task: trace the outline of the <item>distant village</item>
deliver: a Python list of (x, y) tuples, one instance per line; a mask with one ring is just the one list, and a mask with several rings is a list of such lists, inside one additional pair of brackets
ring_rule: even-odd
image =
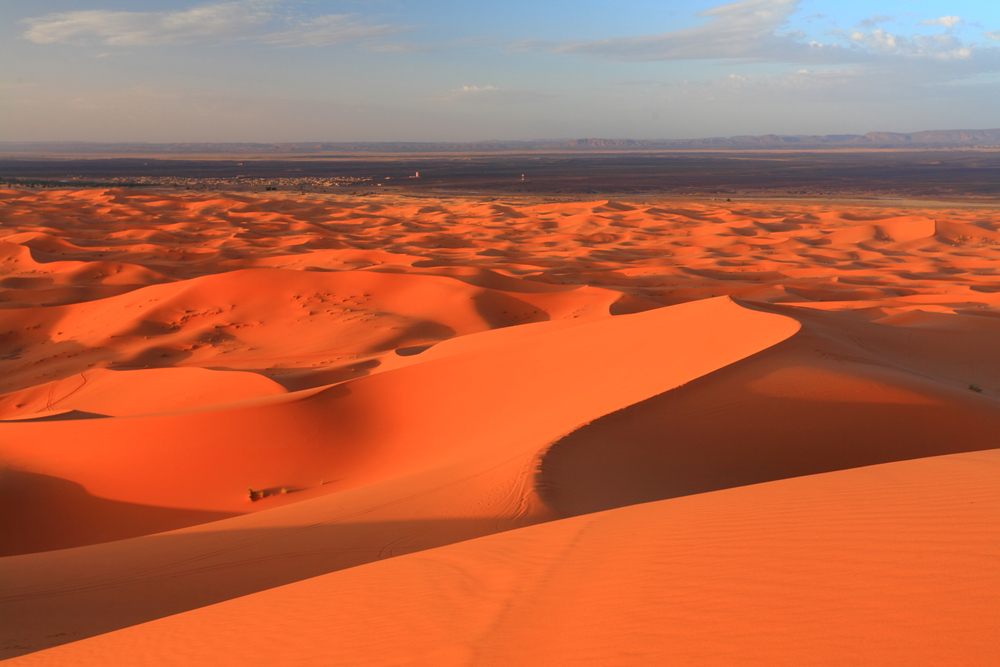
[(92, 176), (69, 176), (53, 179), (0, 178), (0, 184), (24, 187), (45, 187), (49, 188), (68, 187), (169, 187), (197, 190), (208, 189), (226, 189), (248, 191), (286, 190), (291, 191), (325, 191), (333, 188), (354, 187), (367, 187), (381, 184), (369, 176), (301, 177), (266, 178), (240, 175), (229, 177), (222, 176), (204, 177), (157, 176), (118, 176), (96, 179)]
[(375, 185), (375, 178), (368, 176), (306, 177), (292, 177), (266, 178), (255, 176), (236, 175), (231, 177), (185, 177), (171, 176), (165, 177), (151, 176), (111, 179), (115, 183), (128, 183), (135, 186), (182, 187), (189, 189), (226, 189), (259, 191), (276, 190), (321, 191), (332, 188), (367, 186)]
[(63, 187), (169, 187), (193, 190), (277, 191), (328, 192), (335, 188), (381, 186), (387, 181), (420, 178), (418, 171), (411, 175), (402, 177), (344, 176), (304, 176), (271, 178), (238, 174), (234, 176), (189, 177), (181, 176), (112, 176), (96, 179), (92, 176), (73, 175), (44, 179), (33, 179), (0, 176), (0, 185), (27, 187), (58, 188)]

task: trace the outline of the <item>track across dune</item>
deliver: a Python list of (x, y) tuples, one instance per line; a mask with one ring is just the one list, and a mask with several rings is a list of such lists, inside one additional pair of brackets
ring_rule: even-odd
[[(271, 664), (356, 664), (359, 650), (374, 664), (645, 664), (665, 658), (706, 665), (721, 632), (732, 652), (768, 664), (807, 664), (809, 641), (843, 662), (857, 659), (857, 636), (877, 655), (983, 655), (996, 648), (986, 612), (995, 601), (969, 583), (996, 576), (981, 555), (995, 548), (985, 535), (1000, 432), (1000, 291), (996, 273), (1000, 217), (979, 206), (784, 202), (490, 200), (456, 197), (273, 195), (106, 190), (0, 191), (0, 618), (0, 659), (26, 654), (25, 664), (143, 663), (145, 647), (166, 642), (161, 664), (223, 663), (254, 650)], [(950, 609), (949, 638), (928, 639), (933, 609)], [(396, 617), (364, 601), (405, 599)], [(860, 623), (897, 627), (880, 640)], [(881, 556), (873, 563), (858, 554), (870, 542)], [(279, 656), (276, 632), (291, 641)]]

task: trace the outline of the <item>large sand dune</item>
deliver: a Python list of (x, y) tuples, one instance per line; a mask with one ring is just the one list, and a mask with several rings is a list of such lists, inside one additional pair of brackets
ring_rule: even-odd
[(27, 656), (10, 664), (102, 666), (125, 655), (131, 665), (260, 664), (292, 667), (296, 665), (650, 665), (989, 665), (997, 660), (1000, 531), (995, 530), (1000, 508), (1000, 450), (887, 464), (643, 504), (535, 526), (325, 575)]
[(842, 203), (504, 202), (467, 199), (274, 197), (102, 191), (0, 191), (0, 659), (31, 653), (11, 664), (652, 664), (760, 664), (931, 663), (974, 664), (1000, 651), (996, 516), (1000, 427), (1000, 288), (995, 275), (1000, 219), (991, 209), (940, 205), (863, 207)]

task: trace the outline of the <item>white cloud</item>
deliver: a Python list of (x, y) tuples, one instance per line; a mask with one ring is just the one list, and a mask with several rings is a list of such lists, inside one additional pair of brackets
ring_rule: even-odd
[(894, 21), (896, 17), (893, 15), (884, 15), (876, 14), (860, 21), (858, 25), (863, 28), (871, 29), (877, 27), (878, 24)]
[(945, 16), (935, 19), (921, 21), (918, 25), (940, 25), (951, 29), (954, 25), (965, 22), (961, 18), (954, 16)]
[(888, 33), (877, 28), (869, 33), (855, 32), (844, 35), (849, 40), (863, 47), (867, 51), (878, 54), (944, 60), (969, 58), (972, 54), (972, 49), (953, 36), (944, 34), (925, 36), (915, 35), (909, 38)]
[[(280, 5), (275, 0), (238, 0), (231, 2), (215, 3), (172, 12), (130, 12), (97, 10), (57, 13), (26, 20), (28, 27), (23, 36), (27, 39), (38, 44), (62, 43), (84, 44), (96, 41), (109, 46), (150, 46), (179, 45), (199, 42), (249, 40), (280, 46), (318, 46), (375, 39), (397, 34), (411, 28), (400, 26), (366, 24), (351, 15), (329, 15), (306, 19), (279, 13)], [(279, 21), (284, 29), (277, 29)]]
[(320, 46), (361, 41), (384, 37), (393, 36), (412, 29), (406, 26), (372, 25), (360, 22), (351, 15), (327, 15), (315, 19), (297, 22), (295, 26), (287, 30), (262, 35), (259, 40), (269, 44), (285, 46)]
[(765, 52), (778, 48), (793, 46), (796, 35), (778, 35), (777, 31), (800, 4), (800, 0), (743, 0), (712, 8), (697, 15), (712, 19), (704, 25), (684, 30), (645, 36), (571, 42), (555, 46), (555, 52), (583, 53), (613, 60), (638, 61), (726, 58), (757, 58)]
[(481, 86), (470, 86), (464, 85), (455, 92), (468, 92), (472, 93), (486, 91), (495, 91), (500, 89), (492, 85)]
[(989, 31), (983, 32), (983, 35), (992, 40), (1000, 41), (1000, 30), (995, 31)]
[(888, 23), (896, 20), (896, 17), (885, 14), (874, 14), (857, 22), (859, 27), (866, 28), (877, 28), (879, 23)]
[[(950, 29), (964, 21), (958, 17), (946, 16), (924, 23), (945, 26), (949, 30), (944, 34), (902, 36), (874, 27), (896, 19), (891, 15), (875, 15), (861, 21), (855, 30), (832, 29), (827, 32), (833, 39), (826, 43), (806, 40), (806, 35), (797, 31), (782, 32), (788, 17), (798, 9), (801, 0), (741, 0), (707, 10), (697, 15), (711, 19), (706, 24), (690, 29), (651, 35), (612, 39), (577, 41), (554, 45), (526, 45), (562, 53), (576, 53), (620, 62), (718, 59), (731, 61), (837, 65), (854, 64), (870, 66), (911, 63), (935, 61), (954, 63), (964, 62), (963, 71), (955, 70), (956, 74), (1000, 70), (1000, 49), (963, 43)], [(999, 32), (984, 34), (992, 39), (1000, 39)]]
[(271, 16), (268, 5), (257, 2), (239, 1), (206, 5), (176, 12), (129, 12), (94, 10), (51, 14), (26, 21), (30, 27), (24, 34), (25, 38), (39, 44), (58, 43), (78, 43), (94, 39), (111, 46), (142, 46), (190, 43), (203, 40), (238, 35), (265, 23)]

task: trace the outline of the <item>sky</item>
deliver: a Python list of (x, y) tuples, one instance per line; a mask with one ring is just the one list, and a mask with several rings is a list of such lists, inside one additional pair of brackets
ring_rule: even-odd
[(461, 141), (599, 138), (665, 139), (772, 134), (850, 134), (1000, 127), (1000, 3), (995, 0), (682, 0), (478, 0), (238, 0), (202, 3), (183, 0), (0, 0), (0, 141), (201, 142), (400, 141)]

